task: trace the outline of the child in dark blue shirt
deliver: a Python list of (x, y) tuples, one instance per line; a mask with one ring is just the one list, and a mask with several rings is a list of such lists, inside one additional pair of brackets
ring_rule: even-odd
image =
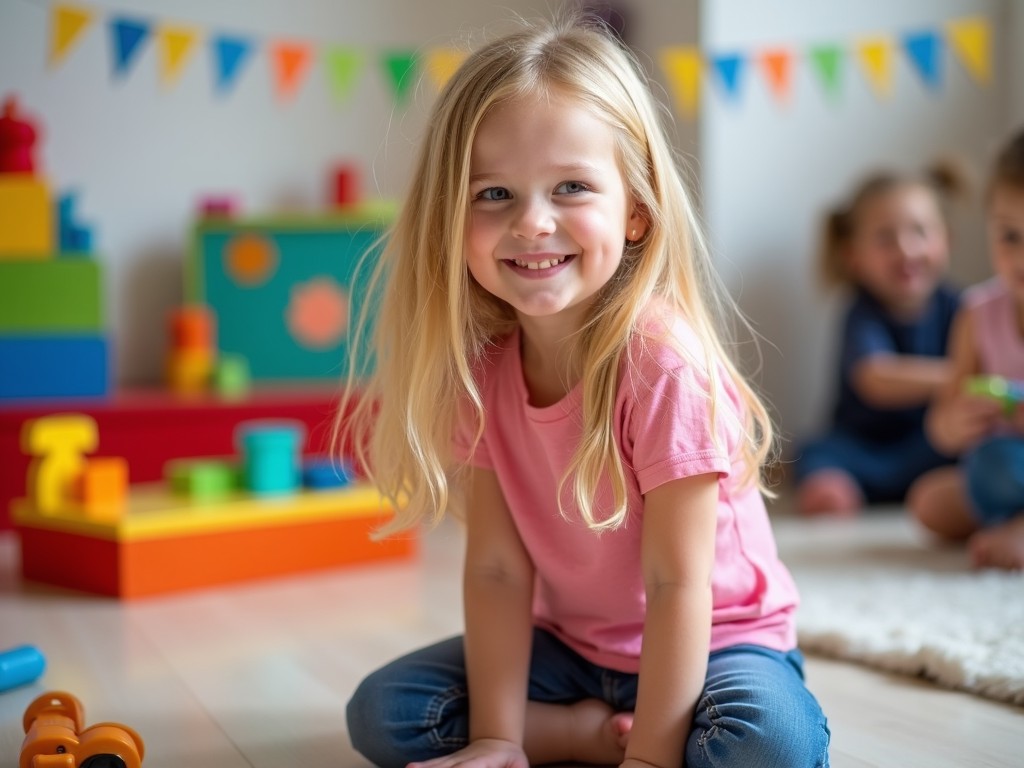
[(846, 208), (832, 213), (827, 221), (823, 254), (825, 277), (830, 284), (848, 286), (855, 293), (844, 320), (833, 414), (828, 432), (800, 446), (795, 461), (798, 507), (803, 514), (851, 513), (868, 503), (900, 502), (917, 476), (950, 461), (931, 447), (922, 428), (926, 404), (951, 375), (945, 356), (950, 327), (959, 302), (958, 293), (944, 282), (949, 262), (949, 234), (943, 207), (944, 194), (955, 191), (960, 182), (951, 168), (937, 168), (925, 179), (883, 173), (865, 180)]

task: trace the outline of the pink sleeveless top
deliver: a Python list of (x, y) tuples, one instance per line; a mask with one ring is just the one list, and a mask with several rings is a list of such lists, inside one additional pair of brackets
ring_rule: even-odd
[(987, 375), (997, 375), (1013, 380), (1024, 381), (1024, 339), (1018, 321), (1018, 310), (1014, 298), (999, 278), (994, 278), (969, 289), (964, 296), (964, 304), (971, 313), (976, 345), (979, 355), (981, 372)]

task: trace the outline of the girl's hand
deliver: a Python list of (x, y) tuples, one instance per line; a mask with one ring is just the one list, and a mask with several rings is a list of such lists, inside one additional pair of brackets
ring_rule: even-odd
[(968, 394), (959, 394), (944, 403), (938, 408), (929, 413), (928, 433), (931, 440), (937, 449), (948, 455), (956, 455), (980, 441), (995, 428), (1002, 414), (1002, 404), (995, 399)]
[(426, 761), (409, 763), (406, 768), (464, 768), (529, 768), (529, 763), (521, 746), (512, 742), (496, 739), (477, 739), (461, 750), (446, 756)]

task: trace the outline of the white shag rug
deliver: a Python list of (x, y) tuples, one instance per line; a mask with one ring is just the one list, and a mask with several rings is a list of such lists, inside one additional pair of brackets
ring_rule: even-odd
[(854, 521), (807, 521), (787, 519), (775, 523), (781, 553), (800, 589), (802, 602), (798, 615), (799, 645), (806, 652), (849, 660), (887, 671), (921, 677), (947, 687), (1024, 706), (1024, 574), (970, 569), (963, 547), (945, 547), (928, 541), (903, 514), (885, 512), (870, 513)]

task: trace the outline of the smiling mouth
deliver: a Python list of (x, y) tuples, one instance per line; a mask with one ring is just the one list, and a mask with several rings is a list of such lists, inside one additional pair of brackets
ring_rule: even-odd
[(530, 262), (518, 259), (510, 259), (506, 260), (518, 267), (534, 271), (538, 271), (552, 268), (561, 264), (571, 257), (571, 255), (566, 255), (559, 258)]

